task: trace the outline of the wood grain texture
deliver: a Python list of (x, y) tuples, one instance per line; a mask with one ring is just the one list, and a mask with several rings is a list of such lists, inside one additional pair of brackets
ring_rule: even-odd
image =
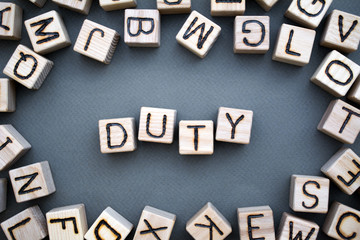
[(120, 0), (116, 1), (110, 0), (99, 0), (99, 3), (102, 8), (106, 11), (111, 11), (124, 9), (136, 7), (137, 5), (137, 0)]
[(350, 90), (348, 95), (347, 98), (354, 102), (358, 104), (360, 104), (360, 75), (357, 80), (355, 82)]
[(7, 202), (7, 179), (5, 178), (0, 178), (0, 213), (5, 211), (6, 210)]
[(191, 0), (181, 0), (180, 2), (177, 0), (157, 0), (157, 8), (160, 12), (162, 14), (175, 14), (190, 13), (191, 11)]
[(45, 4), (47, 0), (28, 0), (37, 6), (38, 7), (42, 8)]
[(17, 5), (13, 3), (7, 2), (0, 2), (0, 10), (2, 13), (2, 26), (5, 26), (0, 28), (0, 39), (11, 40), (19, 40), (21, 39), (21, 35), (23, 16), (23, 12), (22, 8)]
[(222, 2), (215, 0), (210, 0), (211, 2), (211, 15), (214, 16), (232, 16), (243, 15), (245, 11), (246, 5), (246, 0), (232, 1), (225, 2), (227, 1)]
[(91, 7), (92, 1), (93, 0), (80, 0), (82, 1), (76, 0), (51, 0), (55, 3), (60, 6), (85, 15), (88, 15), (89, 12)]
[(273, 6), (279, 1), (277, 0), (256, 0), (257, 3), (266, 11), (270, 11)]
[(0, 78), (0, 112), (14, 112), (16, 109), (16, 92), (15, 85), (14, 81), (7, 78)]

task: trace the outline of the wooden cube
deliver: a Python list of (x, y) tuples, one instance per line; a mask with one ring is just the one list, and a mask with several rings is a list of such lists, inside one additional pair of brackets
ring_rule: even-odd
[(55, 192), (56, 190), (53, 179), (49, 164), (47, 161), (45, 161), (10, 170), (9, 173), (10, 178), (16, 200), (18, 203), (27, 201), (47, 196)]
[(280, 223), (279, 230), (276, 239), (278, 240), (301, 239), (312, 240), (316, 240), (319, 230), (319, 226), (314, 222), (299, 218), (285, 212), (282, 216)]
[(160, 47), (160, 12), (157, 10), (147, 10), (129, 9), (125, 9), (124, 34), (124, 40), (127, 45), (131, 47)]
[(86, 217), (85, 204), (77, 204), (79, 205), (74, 205), (57, 208), (53, 209), (46, 213), (47, 225), (49, 233), (49, 238), (52, 240), (83, 240), (84, 236), (88, 229), (87, 221)]
[(333, 0), (320, 1), (298, 0), (292, 0), (291, 4), (285, 14), (286, 17), (306, 27), (313, 29), (317, 28), (330, 6)]
[(114, 210), (108, 206), (101, 214), (90, 228), (88, 232), (84, 235), (86, 240), (110, 239), (120, 239), (122, 240), (126, 238), (134, 226), (127, 220), (122, 216)]
[(40, 88), (42, 84), (51, 70), (54, 64), (53, 62), (41, 56), (23, 45), (20, 44), (16, 49), (3, 71), (3, 73), (26, 87), (30, 89), (36, 90)]
[(179, 153), (182, 155), (212, 155), (214, 151), (214, 140), (213, 125), (213, 121), (209, 120), (187, 121), (179, 121)]
[(0, 125), (0, 171), (6, 169), (16, 162), (20, 158), (29, 150), (30, 150), (31, 146), (21, 134), (11, 125)]
[(360, 104), (360, 77), (358, 77), (358, 78), (355, 82), (350, 90), (348, 95), (347, 98), (354, 102), (358, 104)]
[(45, 238), (48, 234), (46, 224), (46, 220), (43, 214), (38, 206), (33, 206), (21, 212), (7, 220), (1, 223), (1, 226), (8, 240), (40, 240)]
[(214, 16), (230, 16), (243, 15), (245, 11), (246, 5), (246, 0), (211, 0), (211, 15)]
[(135, 7), (137, 6), (137, 0), (120, 0), (116, 1), (112, 0), (99, 0), (99, 3), (102, 8), (106, 11), (111, 11), (118, 10)]
[(137, 143), (135, 137), (135, 118), (120, 118), (118, 119), (113, 119), (99, 120), (99, 125), (100, 149), (102, 153), (110, 153), (127, 152), (136, 151)]
[(13, 3), (7, 2), (0, 2), (0, 39), (15, 40), (20, 40), (21, 38), (21, 33), (23, 17), (23, 12), (22, 8), (17, 5)]
[(191, 11), (191, 0), (157, 0), (157, 8), (161, 14), (173, 14), (190, 13)]
[(234, 24), (234, 53), (264, 54), (269, 50), (270, 44), (270, 17), (266, 16), (236, 16)]
[(290, 199), (289, 204), (292, 210), (296, 212), (324, 213), (327, 213), (328, 210), (329, 196), (330, 180), (326, 178), (322, 177), (311, 176), (297, 175), (292, 175), (291, 179), (290, 194)]
[(196, 240), (206, 240), (210, 239), (215, 240), (220, 240), (224, 239), (232, 232), (232, 228), (230, 224), (224, 216), (216, 209), (214, 205), (209, 202), (201, 209), (187, 222), (186, 227), (187, 232)]
[(47, 0), (28, 0), (37, 6), (41, 8), (44, 6)]
[(221, 31), (221, 27), (216, 24), (205, 17), (196, 11), (192, 11), (192, 12), (180, 30), (176, 37), (177, 42), (201, 58), (204, 58), (208, 53), (219, 36)]
[(320, 131), (344, 143), (349, 144), (353, 144), (357, 137), (360, 130), (360, 110), (343, 101), (339, 99), (331, 102), (325, 113), (322, 118), (317, 128)]
[(322, 229), (324, 233), (331, 237), (335, 239), (359, 239), (360, 235), (360, 230), (359, 226), (360, 218), (360, 211), (347, 206), (337, 202), (334, 202), (332, 205), (328, 215), (327, 216), (324, 224)]
[(120, 36), (115, 30), (106, 27), (86, 19), (83, 24), (74, 47), (74, 51), (101, 62), (108, 64), (110, 63), (117, 46)]
[(7, 179), (5, 178), (0, 178), (0, 213), (5, 211), (6, 210), (7, 198)]
[(320, 170), (328, 177), (346, 194), (351, 195), (360, 188), (360, 159), (358, 155), (353, 151), (349, 148), (342, 148), (333, 156), (330, 159)]
[(308, 29), (286, 24), (282, 24), (279, 32), (277, 41), (273, 55), (272, 59), (276, 61), (282, 62), (299, 66), (304, 66), (310, 62), (311, 55), (315, 38), (316, 33), (314, 30)]
[(89, 12), (91, 7), (92, 1), (93, 0), (80, 0), (82, 1), (76, 0), (51, 0), (55, 3), (60, 6), (82, 14), (87, 15)]
[(143, 211), (141, 216), (135, 233), (134, 240), (150, 240), (154, 239), (169, 240), (175, 223), (176, 217), (174, 214), (157, 209), (152, 207), (146, 206)]
[(156, 108), (143, 107), (141, 108), (140, 117), (139, 130), (138, 137), (139, 141), (154, 142), (169, 144), (173, 143), (174, 132), (176, 121), (177, 110)]
[(51, 11), (25, 21), (25, 26), (32, 44), (34, 51), (40, 54), (46, 54), (63, 48), (71, 45), (71, 41), (68, 34), (64, 23), (61, 16), (55, 11)]
[(256, 0), (256, 1), (265, 11), (269, 11), (278, 1), (279, 0)]
[(356, 51), (358, 49), (360, 38), (360, 16), (355, 15), (341, 11), (337, 10), (333, 10), (333, 11), (328, 18), (321, 40), (320, 45), (348, 53)]
[(273, 213), (269, 206), (259, 206), (261, 207), (256, 207), (238, 208), (237, 212), (240, 234), (240, 239), (243, 240), (266, 239), (267, 240), (275, 240), (275, 235)]
[(0, 78), (0, 112), (14, 112), (16, 109), (16, 94), (15, 85), (14, 81), (6, 78)]

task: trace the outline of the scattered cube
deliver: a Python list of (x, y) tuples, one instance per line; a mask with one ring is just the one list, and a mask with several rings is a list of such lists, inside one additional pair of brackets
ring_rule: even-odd
[(83, 24), (74, 47), (74, 51), (101, 62), (108, 64), (110, 63), (117, 46), (120, 36), (115, 30), (106, 27), (86, 19)]
[(312, 240), (316, 240), (319, 230), (319, 226), (314, 222), (313, 222), (299, 218), (287, 213), (283, 213), (280, 223), (278, 234), (276, 238), (278, 240), (301, 239)]
[(50, 240), (83, 240), (84, 236), (88, 229), (85, 207), (84, 204), (77, 204), (79, 205), (74, 205), (52, 209), (52, 210), (46, 213), (47, 224), (49, 235)]
[(63, 48), (71, 45), (71, 41), (68, 34), (64, 23), (61, 16), (55, 11), (51, 11), (25, 21), (25, 26), (32, 44), (34, 51), (40, 54), (46, 54)]
[(109, 207), (104, 210), (91, 227), (85, 235), (85, 240), (112, 239), (126, 239), (126, 238), (134, 226), (127, 220), (118, 213)]
[(279, 0), (256, 0), (256, 1), (265, 11), (269, 11), (278, 1)]
[(314, 30), (308, 29), (286, 24), (282, 24), (278, 35), (278, 39), (274, 50), (272, 59), (276, 61), (282, 62), (299, 66), (304, 66), (309, 63), (311, 56), (312, 51), (316, 33)]
[(20, 40), (21, 38), (21, 33), (23, 17), (23, 12), (22, 8), (17, 5), (13, 3), (7, 2), (0, 2), (0, 39), (13, 40)]
[(92, 0), (80, 0), (82, 1), (76, 0), (51, 0), (55, 3), (60, 6), (82, 14), (86, 15), (89, 13), (92, 2)]
[(33, 206), (21, 212), (7, 220), (1, 223), (1, 226), (8, 240), (39, 240), (43, 239), (48, 236), (46, 224), (46, 220), (43, 214), (38, 206)]
[(18, 203), (27, 201), (47, 196), (55, 192), (56, 190), (53, 179), (49, 164), (47, 161), (45, 161), (10, 170), (9, 173), (10, 178), (16, 200)]
[(333, 156), (331, 158), (320, 170), (328, 177), (345, 193), (351, 195), (360, 188), (360, 159), (358, 155), (349, 148), (342, 148)]
[(102, 8), (106, 11), (111, 11), (125, 9), (135, 7), (137, 6), (137, 0), (120, 0), (116, 1), (112, 0), (99, 0), (99, 3)]
[(214, 16), (230, 16), (243, 15), (245, 11), (246, 5), (246, 0), (211, 0), (211, 15)]
[(232, 232), (232, 228), (230, 224), (224, 216), (216, 209), (214, 205), (209, 202), (201, 209), (187, 222), (186, 227), (187, 232), (196, 240), (206, 240), (210, 239), (215, 240), (223, 240)]
[(0, 213), (5, 211), (6, 210), (7, 200), (7, 179), (5, 178), (0, 178)]
[(360, 104), (360, 76), (355, 82), (353, 85), (353, 86), (349, 92), (349, 93), (347, 97), (349, 99), (354, 102), (358, 104)]
[(158, 10), (148, 10), (140, 9), (142, 10), (134, 9), (125, 9), (124, 34), (124, 40), (127, 45), (131, 47), (160, 47), (160, 14)]
[(154, 208), (146, 206), (143, 211), (141, 216), (135, 233), (134, 240), (143, 240), (154, 239), (169, 240), (176, 220), (176, 215)]
[(349, 144), (353, 144), (358, 136), (360, 129), (360, 110), (343, 101), (339, 99), (337, 100), (333, 100), (330, 104), (322, 118), (317, 128), (320, 131), (344, 143)]
[(0, 125), (0, 171), (6, 169), (16, 162), (20, 158), (29, 150), (30, 150), (31, 146), (21, 134), (11, 125)]
[(173, 14), (190, 13), (191, 9), (191, 0), (157, 0), (157, 8), (160, 12), (162, 14)]
[(310, 176), (298, 175), (292, 175), (291, 179), (290, 196), (290, 206), (293, 211), (298, 212), (323, 213), (327, 213), (328, 211), (330, 180), (323, 177)]
[(6, 78), (0, 78), (0, 112), (14, 112), (16, 108), (16, 94), (15, 85), (14, 81)]
[(238, 208), (237, 212), (240, 234), (240, 240), (253, 240), (258, 239), (275, 240), (275, 235), (273, 213), (269, 206), (262, 206), (260, 207), (256, 207)]
[(333, 10), (333, 11), (328, 18), (324, 31), (322, 36), (320, 45), (348, 53), (356, 51), (358, 49), (360, 38), (360, 16), (355, 15), (351, 14), (341, 11), (337, 10)]
[(37, 6), (41, 8), (44, 6), (47, 0), (28, 0)]
[(333, 0), (320, 1), (298, 0), (292, 0), (291, 4), (285, 14), (286, 17), (306, 27), (313, 29), (317, 28), (330, 6)]
[(265, 54), (269, 50), (270, 44), (270, 17), (266, 16), (236, 16), (234, 24), (234, 52), (237, 53), (261, 54)]
[(177, 42), (201, 58), (204, 58), (208, 53), (219, 36), (221, 31), (221, 27), (216, 24), (205, 17), (196, 11), (192, 11), (192, 12), (180, 30), (176, 37)]

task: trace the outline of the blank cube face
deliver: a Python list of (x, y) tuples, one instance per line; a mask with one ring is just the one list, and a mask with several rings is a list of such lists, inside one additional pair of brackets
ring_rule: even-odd
[(142, 107), (140, 113), (139, 134), (138, 139), (141, 141), (154, 142), (170, 144), (173, 142), (174, 132), (176, 121), (176, 114), (177, 114), (176, 110), (156, 108)]
[(273, 60), (299, 66), (304, 66), (309, 63), (315, 38), (316, 32), (313, 30), (308, 29), (294, 26), (293, 25), (283, 24), (280, 29), (277, 42), (273, 54)]
[(38, 206), (34, 206), (27, 209), (23, 211), (9, 219), (1, 223), (1, 226), (8, 240), (40, 240), (45, 238), (48, 234), (46, 226), (46, 220), (43, 214)]
[(136, 150), (136, 145), (137, 147), (135, 136), (135, 118), (121, 118), (119, 119), (113, 119), (99, 120), (99, 125), (100, 149), (102, 153), (111, 153), (124, 152), (128, 152)]
[(270, 45), (270, 18), (267, 16), (236, 16), (234, 24), (234, 52), (237, 53), (262, 54), (266, 53), (269, 49)]
[(157, 8), (160, 12), (162, 14), (172, 14), (189, 13), (191, 10), (191, 0), (157, 0)]
[(160, 47), (160, 14), (158, 10), (145, 10), (129, 9), (125, 9), (124, 34), (124, 40), (127, 45), (133, 47)]
[(22, 20), (23, 16), (23, 12), (22, 8), (21, 8), (15, 4), (8, 2), (0, 2), (0, 39), (15, 40), (20, 40), (21, 38)]
[(309, 176), (297, 175), (293, 175), (291, 179), (290, 196), (290, 206), (294, 211), (299, 212), (322, 213), (327, 213), (328, 209), (329, 195), (329, 191), (330, 183), (329, 179), (321, 177)]
[(52, 1), (60, 6), (71, 10), (77, 12), (87, 15), (89, 13), (92, 2), (92, 0), (80, 0), (82, 1), (76, 0), (52, 0)]
[(154, 239), (169, 240), (175, 223), (176, 217), (175, 215), (161, 210), (146, 206), (142, 213), (135, 233), (134, 240), (149, 240)]
[(360, 71), (360, 66), (355, 63), (343, 55), (338, 52), (334, 50), (327, 55), (314, 74), (311, 79), (311, 81), (325, 90), (337, 97), (341, 97), (345, 96), (359, 75)]
[(6, 210), (7, 198), (7, 179), (5, 178), (1, 178), (0, 181), (0, 213)]
[(347, 13), (342, 11), (334, 10), (328, 18), (325, 28), (324, 32), (321, 39), (321, 45), (327, 47), (339, 50), (348, 53), (356, 51), (358, 49), (360, 38), (360, 26), (359, 24), (360, 20), (360, 16), (355, 15)]
[(312, 240), (316, 240), (319, 231), (319, 227), (316, 223), (299, 218), (294, 216), (287, 213), (283, 213), (282, 220), (281, 218), (278, 234), (276, 238), (278, 240), (286, 240), (300, 238), (297, 236), (302, 236), (302, 239)]
[(135, 7), (137, 6), (137, 1), (135, 0), (120, 0), (116, 1), (110, 0), (99, 0), (99, 3), (102, 8), (106, 11), (111, 11), (123, 9)]
[(349, 144), (353, 144), (357, 137), (360, 130), (360, 110), (343, 101), (339, 99), (331, 102), (329, 106), (321, 120), (317, 128), (320, 131), (344, 143)]
[(326, 13), (332, 2), (332, 0), (321, 1), (305, 0), (292, 0), (291, 4), (285, 14), (285, 16), (294, 21), (306, 27), (313, 29), (317, 28)]
[(115, 51), (120, 37), (118, 33), (114, 30), (101, 25), (96, 23), (89, 20), (85, 20), (83, 24), (74, 47), (74, 51), (91, 58), (104, 63), (109, 64)]
[(198, 56), (204, 58), (208, 53), (217, 39), (220, 34), (221, 30), (220, 26), (217, 25), (196, 11), (192, 11), (192, 12), (180, 30), (176, 37), (177, 42)]
[(50, 240), (83, 240), (84, 236), (88, 229), (85, 208), (84, 204), (77, 204), (79, 205), (74, 205), (58, 208), (53, 209), (46, 214), (47, 224), (49, 235)]
[(25, 21), (25, 26), (27, 30), (30, 39), (35, 52), (42, 54), (46, 54), (60, 49), (71, 45), (71, 41), (69, 37), (64, 23), (60, 15), (55, 11), (51, 11), (46, 13)]
[(0, 171), (5, 169), (9, 167), (13, 164), (29, 150), (30, 150), (31, 146), (19, 132), (11, 125), (0, 125), (0, 143), (1, 141), (0, 150)]
[(49, 163), (46, 161), (42, 162), (15, 169), (9, 171), (9, 174), (13, 189), (16, 200), (18, 203), (27, 201), (50, 195), (56, 191), (50, 168)]
[(349, 99), (354, 102), (358, 104), (360, 104), (360, 76), (355, 82), (347, 97)]
[(211, 15), (214, 16), (233, 16), (240, 15), (244, 14), (246, 6), (246, 0), (211, 0)]
[(265, 11), (269, 11), (278, 1), (279, 0), (256, 0), (256, 1)]
[(6, 78), (0, 78), (0, 112), (14, 112), (16, 108), (16, 96), (15, 85), (14, 81), (11, 80)]

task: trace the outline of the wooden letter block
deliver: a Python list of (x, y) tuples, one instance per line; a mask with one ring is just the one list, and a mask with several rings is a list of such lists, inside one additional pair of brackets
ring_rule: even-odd
[(324, 213), (327, 213), (328, 209), (329, 196), (330, 180), (326, 178), (313, 176), (296, 175), (292, 175), (291, 179), (290, 196), (290, 207), (296, 212)]
[(262, 206), (259, 207), (238, 208), (237, 212), (238, 214), (238, 219), (240, 234), (240, 240), (253, 240), (258, 239), (275, 240), (275, 235), (273, 213), (269, 206)]
[(162, 14), (173, 14), (190, 13), (191, 9), (191, 0), (157, 0), (157, 8), (160, 12)]
[(265, 11), (269, 11), (278, 1), (279, 0), (256, 0), (256, 1)]
[(55, 192), (56, 190), (53, 179), (49, 164), (47, 161), (33, 164), (27, 166), (15, 169), (9, 171), (9, 174), (13, 189), (16, 200), (18, 203), (27, 201), (47, 196)]
[(360, 16), (355, 15), (344, 12), (338, 10), (334, 10), (328, 18), (321, 40), (321, 45), (327, 47), (339, 50), (348, 53), (356, 51), (358, 49), (360, 38)]
[(84, 204), (77, 204), (79, 205), (74, 205), (63, 207), (53, 209), (47, 213), (46, 212), (47, 225), (49, 233), (49, 238), (52, 240), (83, 240), (84, 236), (88, 229), (85, 207)]
[(320, 170), (328, 177), (345, 193), (351, 196), (356, 190), (360, 188), (360, 158), (349, 148), (341, 148)]
[(0, 39), (15, 40), (20, 40), (21, 38), (21, 33), (23, 16), (23, 12), (22, 8), (21, 8), (15, 4), (8, 2), (0, 2)]
[(1, 223), (1, 226), (8, 240), (39, 240), (43, 239), (48, 236), (45, 217), (38, 206), (33, 206), (21, 212), (9, 219)]
[(270, 44), (270, 18), (267, 16), (236, 16), (234, 24), (234, 52), (237, 53), (261, 54), (265, 54), (269, 50)]
[(200, 120), (198, 121), (180, 121), (179, 126), (179, 153), (182, 155), (212, 155), (214, 151), (214, 140), (213, 125), (213, 121), (209, 120)]
[(143, 211), (138, 224), (134, 238), (134, 240), (152, 240), (154, 239), (169, 240), (176, 220), (176, 215), (154, 208), (146, 206)]
[(292, 0), (291, 4), (285, 14), (286, 17), (306, 27), (313, 29), (317, 28), (330, 6), (333, 0)]
[(324, 233), (331, 237), (335, 239), (351, 239), (356, 240), (360, 239), (360, 211), (357, 210), (337, 202), (334, 202), (332, 205), (328, 215), (327, 216), (324, 225), (322, 229)]
[(214, 16), (230, 16), (243, 15), (245, 11), (246, 5), (246, 0), (211, 0), (211, 15)]
[(102, 8), (106, 11), (111, 11), (123, 9), (135, 7), (137, 6), (137, 0), (116, 0), (118, 1), (110, 0), (99, 0), (99, 3)]
[(313, 222), (299, 218), (287, 213), (283, 213), (280, 223), (279, 230), (276, 239), (278, 240), (301, 239), (312, 240), (316, 240), (319, 230), (319, 226), (314, 222)]
[(196, 240), (206, 240), (210, 239), (215, 240), (220, 240), (224, 239), (232, 232), (232, 228), (230, 224), (224, 216), (216, 209), (214, 205), (209, 202), (201, 209), (187, 222), (186, 227), (187, 232)]
[(16, 108), (16, 94), (15, 85), (14, 81), (6, 78), (0, 78), (0, 112), (14, 112)]
[(358, 104), (360, 104), (360, 77), (358, 77), (358, 78), (353, 85), (353, 86), (350, 91), (347, 97), (349, 99), (354, 102)]
[(71, 45), (71, 41), (68, 34), (64, 23), (61, 16), (55, 11), (51, 11), (25, 21), (25, 25), (30, 39), (35, 52), (42, 54), (46, 54), (63, 48)]
[(120, 36), (115, 30), (106, 27), (86, 19), (83, 24), (74, 47), (74, 51), (101, 62), (108, 64), (110, 63), (117, 46)]
[(0, 171), (6, 169), (12, 165), (29, 150), (30, 150), (31, 146), (19, 132), (11, 125), (0, 125)]
[(299, 66), (304, 66), (309, 63), (311, 56), (312, 51), (316, 33), (314, 30), (312, 30), (295, 26), (286, 24), (282, 24), (279, 32), (277, 41), (273, 55), (272, 59), (276, 61), (282, 62)]
[(349, 144), (353, 144), (357, 137), (360, 130), (360, 110), (343, 101), (339, 99), (331, 102), (320, 122), (317, 128), (320, 131), (344, 143)]
[(41, 8), (44, 6), (47, 0), (28, 0), (37, 6)]
[(0, 213), (6, 210), (7, 196), (7, 179), (5, 178), (1, 178), (0, 181)]
[(99, 125), (100, 149), (102, 153), (107, 153), (128, 152), (135, 151), (137, 146), (135, 135), (135, 118), (120, 118), (118, 119), (113, 119), (99, 120)]
[(216, 24), (205, 17), (196, 11), (192, 11), (192, 12), (180, 30), (176, 37), (177, 42), (201, 58), (204, 58), (208, 53), (219, 36), (221, 31), (221, 27)]
[(160, 12), (157, 10), (145, 10), (129, 9), (125, 9), (124, 34), (124, 40), (127, 45), (131, 47), (160, 47)]
[(101, 214), (94, 223), (89, 230), (85, 235), (85, 239), (88, 240), (111, 239), (119, 239), (124, 240), (132, 230), (133, 226), (132, 224), (118, 213), (111, 208), (107, 207)]
[(86, 15), (89, 13), (92, 2), (92, 0), (52, 0), (55, 3), (60, 6), (82, 14)]
[(156, 108), (143, 107), (141, 108), (139, 128), (139, 133), (138, 137), (139, 141), (155, 142), (169, 144), (173, 143), (174, 132), (176, 121), (177, 110)]

